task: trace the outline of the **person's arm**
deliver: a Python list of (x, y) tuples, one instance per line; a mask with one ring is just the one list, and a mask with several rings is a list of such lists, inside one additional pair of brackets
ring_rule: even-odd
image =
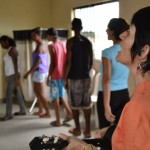
[(52, 47), (50, 44), (48, 47), (50, 56), (51, 64), (50, 62), (49, 73), (47, 79), (47, 85), (48, 85), (50, 78), (55, 66), (54, 60), (54, 56), (53, 52)]
[(111, 64), (110, 60), (104, 57), (102, 57), (103, 71), (102, 85), (103, 89), (103, 93), (104, 105), (105, 115), (106, 119), (110, 122), (114, 122), (115, 118), (116, 117), (112, 114), (110, 104), (110, 88), (111, 72)]
[(15, 48), (12, 48), (9, 52), (9, 54), (12, 59), (13, 64), (15, 73), (15, 81), (16, 85), (19, 85), (20, 80), (19, 79), (18, 65), (17, 63), (18, 61), (18, 57), (17, 59), (18, 54)]
[(36, 71), (36, 69), (40, 63), (41, 61), (40, 57), (37, 57), (35, 62), (31, 67), (29, 71), (24, 75), (24, 78), (27, 79), (28, 75), (31, 74), (35, 69)]
[(64, 84), (65, 88), (67, 88), (68, 84), (67, 86), (68, 75), (70, 70), (71, 64), (72, 54), (71, 50), (72, 44), (72, 40), (68, 40), (67, 43), (66, 47), (67, 49), (66, 61), (64, 71), (64, 82), (65, 86)]
[(93, 65), (93, 52), (92, 43), (90, 43), (89, 54), (90, 52), (90, 67), (89, 65), (90, 69), (91, 69)]

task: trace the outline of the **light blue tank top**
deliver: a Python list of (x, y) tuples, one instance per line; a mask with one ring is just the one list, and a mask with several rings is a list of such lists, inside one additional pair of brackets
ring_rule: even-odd
[[(116, 59), (115, 59), (118, 53), (121, 49), (120, 45), (117, 44), (113, 45), (113, 46), (102, 51), (102, 57), (109, 59), (111, 63), (111, 74), (110, 89), (111, 91), (115, 91), (124, 89), (128, 88), (128, 78), (129, 72), (128, 68), (124, 65), (116, 61)], [(102, 83), (103, 69), (102, 62), (100, 65), (101, 80), (100, 83), (100, 91), (103, 91), (102, 87)]]

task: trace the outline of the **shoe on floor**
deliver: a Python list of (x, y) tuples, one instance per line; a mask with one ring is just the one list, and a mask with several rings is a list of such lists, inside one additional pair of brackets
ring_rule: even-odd
[(1, 118), (0, 119), (1, 121), (5, 121), (13, 119), (13, 117), (11, 116), (6, 116), (8, 115), (5, 116)]
[(16, 116), (20, 116), (18, 115), (22, 116), (20, 115), (26, 115), (26, 112), (15, 112), (14, 115)]

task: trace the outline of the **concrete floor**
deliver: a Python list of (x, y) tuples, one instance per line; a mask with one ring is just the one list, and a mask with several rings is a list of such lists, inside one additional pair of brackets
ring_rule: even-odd
[[(36, 116), (31, 115), (33, 114), (28, 114), (25, 116), (13, 116), (15, 117), (11, 120), (7, 121), (4, 122), (0, 121), (0, 150), (30, 150), (29, 145), (29, 143), (34, 137), (39, 136), (45, 135), (50, 136), (55, 135), (59, 136), (60, 133), (64, 133), (68, 135), (72, 135), (68, 133), (68, 130), (73, 127), (74, 127), (74, 123), (73, 120), (71, 121), (67, 124), (60, 127), (54, 127), (49, 125), (50, 122), (54, 120), (55, 120), (54, 110), (52, 108), (51, 110), (52, 118), (46, 119), (42, 119)], [(1, 103), (0, 106), (0, 117), (2, 117), (5, 113), (5, 107), (6, 105)], [(92, 135), (93, 135), (95, 131), (95, 127), (94, 122), (95, 117), (92, 115), (91, 121)], [(84, 114), (81, 114), (81, 119), (80, 117), (81, 122), (81, 126), (83, 130), (84, 124), (83, 118), (82, 115)], [(65, 117), (65, 113), (62, 107), (61, 110), (61, 116), (63, 121), (63, 117)], [(14, 112), (18, 111), (18, 107), (17, 105), (13, 105), (13, 112)], [(83, 135), (82, 135), (77, 138), (84, 138)], [(36, 109), (38, 108), (34, 108), (34, 112)]]

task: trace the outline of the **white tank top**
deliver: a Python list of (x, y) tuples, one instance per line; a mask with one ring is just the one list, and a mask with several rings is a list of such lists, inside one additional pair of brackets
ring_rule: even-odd
[[(15, 74), (15, 72), (13, 62), (11, 56), (9, 56), (9, 52), (12, 47), (9, 47), (7, 54), (5, 55), (3, 59), (4, 59), (4, 63), (5, 75), (8, 76)], [(18, 59), (17, 61), (17, 66), (18, 64)], [(18, 71), (19, 73), (19, 68)]]

